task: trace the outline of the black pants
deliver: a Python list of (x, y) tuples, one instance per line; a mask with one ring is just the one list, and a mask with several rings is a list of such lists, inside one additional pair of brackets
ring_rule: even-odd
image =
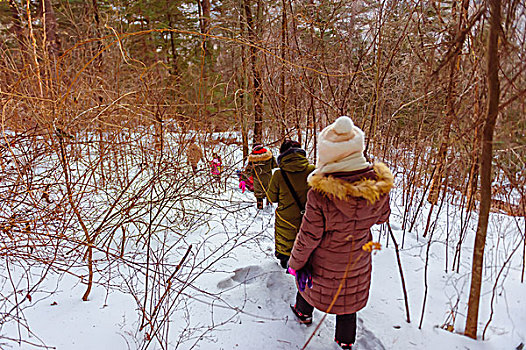
[[(264, 198), (256, 198), (257, 202), (257, 208), (259, 209), (263, 209), (264, 205)], [(267, 198), (266, 203), (267, 206), (271, 204)]]
[[(356, 313), (351, 313), (353, 314), (336, 315), (336, 321), (335, 340), (341, 343), (350, 344), (354, 343), (356, 339)], [(314, 307), (309, 304), (301, 295), (298, 291), (296, 298), (296, 309), (302, 313), (306, 315), (312, 315)]]

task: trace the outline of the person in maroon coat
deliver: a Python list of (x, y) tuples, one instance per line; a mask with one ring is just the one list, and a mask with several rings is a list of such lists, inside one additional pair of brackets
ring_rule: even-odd
[(290, 307), (301, 323), (308, 324), (312, 322), (312, 314), (314, 306), (321, 311), (336, 314), (336, 328), (335, 341), (344, 349), (351, 349), (356, 337), (356, 312), (365, 307), (368, 300), (372, 267), (371, 254), (362, 248), (372, 241), (370, 229), (374, 224), (381, 224), (387, 221), (390, 214), (389, 193), (393, 185), (393, 175), (383, 163), (369, 164), (364, 157), (364, 133), (347, 117), (340, 117), (320, 133), (317, 164), (317, 169), (307, 178), (311, 188), (307, 196), (306, 209), (301, 227), (294, 244), (289, 263), (289, 271), (297, 278), (299, 290), (296, 297), (296, 304)]

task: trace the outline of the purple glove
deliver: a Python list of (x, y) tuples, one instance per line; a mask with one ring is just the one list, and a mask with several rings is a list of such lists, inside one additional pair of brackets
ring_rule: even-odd
[(313, 285), (312, 281), (312, 277), (311, 273), (308, 269), (304, 267), (296, 272), (296, 278), (298, 285), (299, 291), (304, 292), (307, 285), (311, 289)]
[(287, 272), (292, 275), (295, 276), (297, 281), (299, 290), (304, 293), (306, 287), (312, 288), (313, 285), (311, 271), (306, 268), (305, 267), (299, 270), (295, 270), (290, 267), (288, 267)]

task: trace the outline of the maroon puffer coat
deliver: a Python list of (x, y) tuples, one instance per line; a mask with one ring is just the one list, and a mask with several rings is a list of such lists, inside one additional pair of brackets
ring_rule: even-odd
[(350, 267), (342, 288), (330, 313), (337, 314), (351, 314), (365, 307), (368, 299), (372, 268), (371, 253), (362, 250), (362, 246), (372, 240), (370, 229), (373, 225), (386, 222), (390, 214), (389, 193), (393, 185), (393, 175), (383, 163), (378, 163), (371, 167), (354, 172), (323, 175), (313, 175), (308, 182), (312, 187), (308, 194), (305, 215), (291, 254), (289, 266), (297, 271), (306, 265), (312, 270), (313, 288), (305, 290), (302, 295), (311, 305), (322, 311), (326, 312), (333, 299), (344, 276), (348, 261)]

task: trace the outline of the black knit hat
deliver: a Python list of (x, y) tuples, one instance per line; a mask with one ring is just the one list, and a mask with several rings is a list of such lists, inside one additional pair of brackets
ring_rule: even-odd
[(280, 147), (280, 153), (284, 153), (285, 152), (291, 148), (301, 148), (301, 144), (298, 142), (293, 140), (287, 139), (286, 140), (285, 139)]

